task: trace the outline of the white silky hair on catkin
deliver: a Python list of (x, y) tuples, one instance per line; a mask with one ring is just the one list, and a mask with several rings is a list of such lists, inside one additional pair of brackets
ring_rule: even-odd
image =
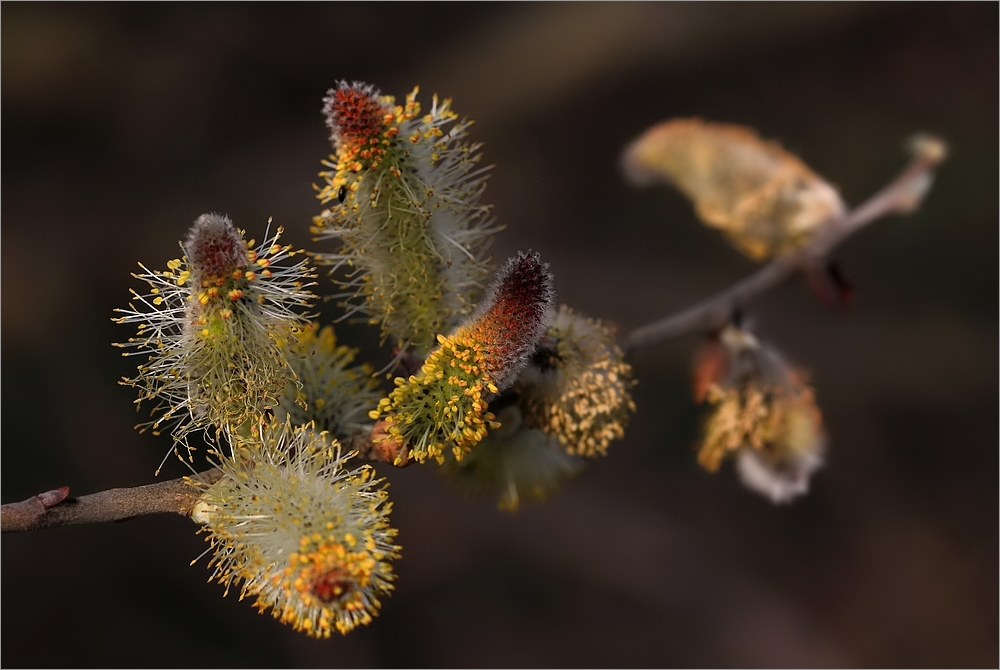
[(789, 462), (784, 463), (779, 466), (767, 461), (758, 451), (750, 447), (743, 447), (738, 453), (736, 467), (741, 480), (746, 487), (765, 496), (776, 504), (788, 503), (796, 498), (807, 493), (811, 476), (824, 464), (823, 453), (825, 449), (821, 447), (801, 454)]

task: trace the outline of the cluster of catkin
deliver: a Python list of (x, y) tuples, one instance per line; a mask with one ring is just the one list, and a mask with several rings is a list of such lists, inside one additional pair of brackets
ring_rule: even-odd
[(115, 320), (138, 327), (138, 335), (117, 346), (145, 358), (136, 376), (122, 381), (138, 389), (138, 403), (153, 402), (152, 419), (138, 428), (169, 433), (182, 460), (203, 439), (222, 476), (213, 484), (192, 477), (200, 497), (191, 514), (208, 537), (214, 578), (294, 628), (320, 638), (370, 622), (393, 585), (392, 561), (399, 556), (385, 487), (370, 465), (349, 466), (356, 454), (341, 446), (366, 441), (394, 453), (396, 464), (432, 462), (470, 486), (499, 496), (501, 505), (514, 508), (522, 496), (543, 496), (580, 468), (581, 457), (603, 455), (633, 413), (631, 372), (609, 329), (564, 307), (556, 311), (552, 275), (537, 253), (522, 253), (503, 264), (490, 282), (489, 243), (498, 229), (481, 199), (487, 168), (480, 166), (479, 146), (465, 141), (470, 124), (435, 97), (424, 114), (415, 90), (400, 104), (365, 84), (341, 82), (322, 103), (334, 148), (317, 194), (324, 207), (311, 226), (318, 242), (336, 240), (336, 251), (311, 253), (312, 263), (328, 267), (346, 316), (362, 315), (398, 353), (393, 365), (416, 362), (384, 397), (370, 365), (354, 365), (355, 350), (337, 344), (331, 325), (322, 328), (308, 315), (317, 276), (305, 254), (280, 243), (280, 226), (257, 244), (223, 215), (200, 215), (166, 271), (143, 270), (135, 276), (149, 284)]

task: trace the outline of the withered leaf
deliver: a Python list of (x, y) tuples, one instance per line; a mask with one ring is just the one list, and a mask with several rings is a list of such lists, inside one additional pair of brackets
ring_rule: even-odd
[(627, 177), (638, 186), (664, 181), (672, 184), (693, 201), (698, 215), (705, 224), (721, 230), (735, 247), (754, 260), (761, 261), (795, 250), (828, 221), (843, 214), (845, 206), (836, 190), (798, 159), (774, 142), (762, 140), (753, 129), (743, 126), (709, 122), (693, 118), (669, 120), (653, 127), (627, 147), (623, 156), (623, 164)]

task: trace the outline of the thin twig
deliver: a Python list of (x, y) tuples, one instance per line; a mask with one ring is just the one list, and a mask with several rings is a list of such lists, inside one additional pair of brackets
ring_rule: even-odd
[(219, 469), (212, 469), (190, 478), (186, 477), (132, 488), (117, 488), (75, 498), (68, 496), (69, 488), (65, 487), (38, 495), (21, 502), (5, 504), (0, 512), (0, 526), (4, 532), (36, 530), (64, 526), (123, 520), (142, 515), (160, 513), (175, 513), (187, 515), (198, 498), (198, 490), (188, 482), (195, 479), (207, 484), (215, 483), (223, 476)]
[(850, 235), (874, 220), (890, 214), (911, 212), (916, 208), (930, 183), (931, 171), (944, 157), (943, 143), (931, 144), (932, 140), (926, 139), (927, 144), (918, 148), (917, 155), (898, 177), (864, 203), (840, 218), (828, 222), (819, 233), (800, 249), (776, 259), (753, 274), (732, 286), (686, 310), (632, 330), (622, 341), (622, 348), (627, 352), (666, 341), (687, 334), (711, 332), (720, 328), (730, 319), (734, 309), (743, 306), (746, 302), (786, 280), (806, 267), (813, 266), (838, 244)]

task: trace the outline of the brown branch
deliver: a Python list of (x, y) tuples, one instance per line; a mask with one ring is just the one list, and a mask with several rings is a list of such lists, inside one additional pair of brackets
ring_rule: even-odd
[(864, 226), (886, 215), (911, 212), (917, 208), (930, 185), (933, 168), (943, 160), (946, 150), (943, 143), (933, 138), (923, 137), (914, 141), (915, 157), (897, 178), (862, 204), (842, 217), (831, 221), (803, 247), (796, 251), (780, 257), (734, 285), (686, 310), (632, 330), (622, 341), (622, 348), (627, 352), (666, 341), (687, 334), (711, 332), (720, 328), (730, 319), (734, 309), (742, 306), (748, 301), (781, 283), (804, 269), (812, 267), (839, 243)]
[[(0, 529), (4, 533), (122, 520), (149, 514), (166, 513), (188, 514), (198, 498), (198, 490), (187, 482), (192, 479), (208, 484), (216, 483), (222, 476), (221, 470), (215, 468), (195, 475), (132, 488), (118, 488), (75, 498), (69, 496), (69, 486), (37, 495), (20, 502), (5, 504), (0, 509)], [(344, 444), (350, 451), (356, 451), (362, 460), (393, 464), (401, 449), (395, 444), (378, 445), (373, 443), (369, 435), (364, 434)], [(411, 463), (405, 453), (398, 467), (402, 467)]]
[(191, 478), (182, 478), (131, 488), (119, 488), (74, 498), (68, 496), (69, 488), (65, 487), (37, 495), (22, 502), (4, 504), (0, 510), (0, 527), (3, 533), (18, 531), (38, 530), (47, 528), (122, 520), (148, 514), (163, 513), (175, 513), (187, 515), (198, 498), (198, 491), (186, 481), (193, 478), (209, 485), (219, 480), (223, 474), (217, 469), (212, 469)]

